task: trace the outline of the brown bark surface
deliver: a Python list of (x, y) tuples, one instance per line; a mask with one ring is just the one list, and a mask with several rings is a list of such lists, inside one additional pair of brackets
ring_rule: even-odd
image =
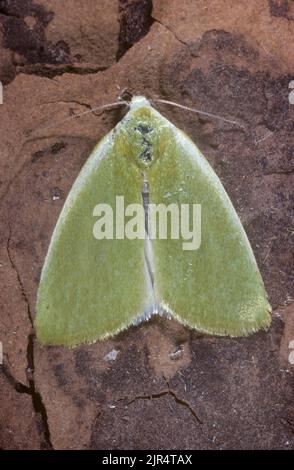
[[(0, 107), (0, 284), (0, 335), (4, 355), (0, 373), (0, 447), (22, 449), (56, 448), (61, 449), (260, 449), (294, 448), (293, 365), (289, 361), (289, 344), (294, 338), (294, 259), (294, 150), (293, 131), (294, 106), (289, 103), (289, 84), (294, 75), (294, 2), (273, 0), (244, 1), (204, 0), (113, 0), (93, 1), (7, 0), (0, 3), (0, 79), (4, 85), (4, 100)], [(197, 334), (172, 321), (157, 319), (127, 331), (112, 340), (72, 349), (40, 346), (34, 335), (33, 322), (40, 273), (54, 227), (68, 192), (95, 143), (122, 118), (122, 111), (114, 110), (88, 115), (69, 121), (63, 119), (115, 100), (125, 87), (132, 93), (172, 100), (241, 122), (245, 128), (162, 105), (159, 110), (178, 127), (185, 131), (201, 149), (222, 181), (241, 219), (255, 253), (274, 311), (271, 329), (245, 338), (220, 338)], [(113, 362), (106, 355), (113, 350), (119, 351)]]

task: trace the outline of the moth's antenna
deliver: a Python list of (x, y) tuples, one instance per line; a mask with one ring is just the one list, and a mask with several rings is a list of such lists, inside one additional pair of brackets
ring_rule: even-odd
[(52, 128), (70, 120), (75, 119), (82, 116), (99, 111), (110, 109), (120, 106), (129, 106), (129, 102), (122, 100), (112, 103), (103, 105), (98, 107), (92, 108), (89, 110), (66, 118), (62, 120), (56, 122), (47, 126), (41, 127), (35, 130), (42, 130)]
[(155, 102), (170, 105), (192, 112), (199, 114), (200, 114), (227, 122), (238, 126), (244, 128), (245, 126), (240, 123), (236, 121), (230, 120), (214, 114), (207, 112), (194, 108), (189, 107), (184, 105), (163, 99), (154, 99), (151, 101)]

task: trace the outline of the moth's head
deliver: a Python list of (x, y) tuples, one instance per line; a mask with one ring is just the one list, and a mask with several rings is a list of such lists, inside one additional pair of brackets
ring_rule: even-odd
[(119, 148), (119, 153), (124, 155), (134, 163), (141, 168), (145, 168), (151, 166), (164, 152), (168, 143), (171, 139), (171, 130), (167, 125), (167, 121), (153, 108), (148, 100), (142, 96), (134, 96), (130, 103), (130, 110), (120, 125), (116, 137)]
[(134, 110), (133, 111), (140, 108), (149, 107), (151, 106), (150, 102), (143, 96), (133, 96), (130, 103), (130, 110)]

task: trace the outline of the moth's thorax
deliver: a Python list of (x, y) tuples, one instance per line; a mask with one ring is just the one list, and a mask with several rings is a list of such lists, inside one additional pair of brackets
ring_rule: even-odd
[(130, 110), (133, 110), (138, 109), (144, 107), (150, 107), (150, 102), (143, 96), (134, 96), (131, 101), (130, 104)]
[(142, 97), (136, 97), (138, 101), (132, 101), (131, 108), (124, 120), (123, 125), (119, 127), (115, 137), (115, 144), (119, 154), (128, 159), (139, 168), (147, 168), (153, 165), (157, 160), (166, 150), (168, 145), (170, 145), (173, 138), (172, 131), (163, 118), (151, 107), (146, 99)]

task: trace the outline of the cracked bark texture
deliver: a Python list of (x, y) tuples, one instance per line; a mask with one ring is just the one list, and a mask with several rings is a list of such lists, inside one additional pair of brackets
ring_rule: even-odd
[[(0, 263), (1, 291), (0, 339), (3, 343), (4, 359), (0, 374), (0, 436), (0, 448), (157, 449), (294, 448), (293, 367), (289, 362), (289, 343), (294, 337), (293, 271), (294, 233), (294, 183), (293, 128), (294, 106), (289, 105), (289, 83), (293, 76), (294, 55), (290, 46), (294, 28), (292, 3), (278, 0), (240, 1), (148, 0), (92, 1), (7, 0), (0, 2), (0, 78), (4, 84), (4, 103), (0, 107), (1, 120), (0, 165)], [(158, 319), (127, 331), (112, 340), (70, 349), (59, 347), (41, 347), (35, 338), (32, 323), (40, 273), (55, 223), (72, 184), (95, 143), (116, 124), (123, 114), (120, 109), (87, 115), (70, 121), (65, 119), (114, 100), (125, 87), (131, 92), (172, 100), (241, 122), (245, 128), (162, 105), (160, 111), (188, 134), (201, 149), (223, 182), (243, 223), (258, 261), (274, 311), (270, 331), (239, 339), (209, 337), (192, 332), (173, 321)], [(118, 351), (115, 361), (109, 360), (108, 352)]]

